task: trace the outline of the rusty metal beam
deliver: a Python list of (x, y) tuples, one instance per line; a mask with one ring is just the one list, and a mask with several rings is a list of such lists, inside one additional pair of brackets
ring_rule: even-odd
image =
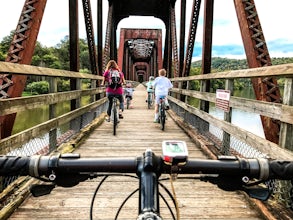
[(179, 56), (179, 77), (182, 77), (183, 75), (183, 71), (184, 57), (185, 39), (185, 33), (186, 15), (186, 0), (181, 0), (181, 4), (180, 27), (180, 39)]
[(170, 7), (170, 22), (171, 28), (172, 42), (173, 66), (173, 76), (171, 77), (178, 77), (179, 73), (179, 69), (178, 52), (177, 38), (176, 27), (175, 9), (175, 8), (171, 6)]
[(111, 3), (109, 2), (108, 16), (107, 20), (107, 24), (105, 36), (105, 44), (103, 58), (103, 71), (104, 71), (107, 64), (110, 59), (110, 40), (112, 36), (111, 37), (112, 30), (111, 32), (112, 28), (113, 22), (112, 24), (113, 16), (113, 4), (109, 4)]
[[(26, 0), (24, 4), (23, 8), (15, 33), (6, 58), (6, 62), (10, 62), (24, 64), (31, 64), (33, 54), (43, 15), (47, 0)], [(10, 98), (17, 97), (21, 96), (23, 91), (25, 87), (27, 77), (18, 75), (10, 75), (9, 73), (0, 76), (0, 98)], [(10, 136), (12, 132), (13, 126), (15, 120), (16, 114), (0, 116), (0, 139)]]
[[(69, 48), (70, 66), (70, 70), (78, 72), (80, 67), (79, 56), (79, 36), (78, 9), (78, 0), (69, 0)], [(76, 90), (77, 88), (76, 83), (76, 79), (71, 79), (70, 82), (70, 86), (71, 90)], [(72, 99), (71, 102), (71, 110), (78, 108), (78, 104), (76, 99)]]
[(183, 68), (183, 75), (185, 76), (189, 76), (190, 69), (192, 58), (193, 51), (194, 47), (195, 37), (196, 37), (197, 25), (199, 16), (199, 12), (201, 3), (201, 0), (194, 0), (193, 2), (191, 18), (190, 23), (188, 42), (186, 51), (184, 67)]
[[(205, 0), (204, 9), (204, 25), (202, 51), (202, 74), (207, 74), (211, 72), (212, 49), (213, 23), (213, 22), (214, 0)], [(209, 102), (203, 101), (202, 101), (200, 106), (201, 110), (206, 111), (204, 112), (209, 112)], [(207, 80), (203, 89), (203, 92), (209, 92), (210, 90), (210, 80)]]
[(103, 23), (102, 8), (103, 10), (102, 0), (98, 0), (97, 7), (97, 45), (98, 67), (98, 71), (99, 75), (101, 75), (103, 74), (102, 70), (103, 72), (103, 56), (102, 51), (103, 47), (102, 43), (103, 45)]
[[(257, 12), (255, 4), (253, 0), (234, 0), (235, 7), (243, 41), (249, 68), (268, 66), (272, 65), (270, 57), (261, 26), (261, 24)], [(255, 93), (257, 99), (260, 100), (279, 103), (281, 102), (281, 97), (277, 81), (274, 77), (267, 77), (263, 78), (258, 78), (252, 79), (252, 82)], [(280, 127), (279, 122), (270, 118), (261, 116), (263, 126), (266, 139), (278, 144)]]
[(91, 7), (90, 0), (82, 0), (84, 13), (84, 17), (86, 29), (88, 46), (89, 52), (89, 57), (91, 65), (91, 70), (92, 74), (96, 75), (98, 74), (97, 57), (96, 47), (95, 42), (93, 24), (92, 20)]

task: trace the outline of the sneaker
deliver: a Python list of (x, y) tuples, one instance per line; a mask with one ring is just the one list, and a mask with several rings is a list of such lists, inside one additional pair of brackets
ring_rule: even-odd
[(105, 120), (106, 122), (110, 122), (110, 117), (106, 117)]
[(152, 122), (157, 123), (159, 123), (159, 121), (160, 120), (156, 119)]
[(122, 114), (119, 114), (119, 118), (122, 119), (124, 118)]

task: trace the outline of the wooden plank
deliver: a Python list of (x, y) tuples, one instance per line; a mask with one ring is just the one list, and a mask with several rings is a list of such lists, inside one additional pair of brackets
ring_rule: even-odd
[(47, 105), (56, 103), (60, 103), (64, 101), (70, 101), (70, 100), (78, 98), (82, 96), (87, 96), (102, 93), (105, 91), (101, 89), (88, 89), (86, 90), (81, 90), (65, 92), (53, 93), (48, 94), (44, 95), (39, 95), (27, 97), (21, 97), (4, 99), (0, 99), (0, 115), (4, 115), (8, 114), (15, 113), (26, 110), (31, 109), (37, 108), (43, 105)]
[[(139, 156), (144, 152), (146, 148), (151, 148), (157, 155), (161, 155), (161, 140), (172, 139), (186, 140), (189, 150), (189, 154), (191, 158), (204, 158), (206, 157), (196, 144), (180, 129), (172, 119), (168, 117), (165, 131), (161, 131), (159, 124), (153, 123), (154, 113), (153, 109), (148, 110), (145, 101), (145, 90), (141, 84), (135, 91), (133, 102), (134, 108), (124, 111), (124, 118), (120, 121), (116, 136), (112, 136), (112, 124), (107, 122), (96, 128), (75, 152), (85, 156), (99, 157), (110, 156), (118, 157)], [(236, 192), (226, 192), (221, 190), (214, 185), (196, 180), (179, 179), (174, 182), (174, 186), (179, 206), (181, 219), (187, 220), (200, 219), (224, 219), (228, 220), (241, 219), (249, 219), (251, 220), (262, 219), (257, 210), (251, 208), (244, 195)], [(64, 188), (58, 187), (49, 195), (37, 198), (31, 197), (10, 217), (11, 220), (28, 219), (89, 219), (89, 206), (93, 193), (101, 179), (98, 178), (81, 183), (75, 187), (71, 188)], [(114, 219), (116, 213), (118, 208), (126, 197), (138, 187), (138, 179), (122, 177), (110, 177), (102, 186), (98, 193), (97, 198), (94, 204), (94, 219)], [(138, 202), (136, 193), (133, 198), (127, 201), (120, 214), (118, 219), (136, 219)], [(168, 210), (162, 200), (160, 200), (162, 217), (165, 219), (172, 219)], [(174, 207), (164, 190), (160, 188), (160, 192), (164, 195), (172, 207)], [(171, 186), (170, 181), (163, 181), (164, 185), (171, 191)]]
[(5, 62), (0, 62), (0, 73), (6, 73), (28, 75), (37, 75), (44, 76), (61, 77), (76, 78), (91, 79), (102, 80), (103, 77), (101, 76), (90, 74), (83, 73), (64, 70), (41, 67), (28, 65), (20, 64)]
[(288, 63), (290, 64), (284, 64), (271, 66), (255, 68), (246, 69), (238, 70), (234, 70), (222, 72), (213, 73), (197, 75), (193, 76), (176, 78), (172, 78), (171, 81), (179, 82), (183, 81), (198, 80), (219, 79), (228, 79), (245, 78), (264, 77), (275, 76), (292, 77), (293, 73), (293, 63)]

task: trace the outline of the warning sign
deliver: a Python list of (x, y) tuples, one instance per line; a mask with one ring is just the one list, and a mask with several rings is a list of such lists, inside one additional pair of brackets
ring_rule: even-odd
[(229, 107), (230, 94), (230, 90), (225, 90), (217, 89), (216, 92), (216, 107), (225, 111), (225, 112), (229, 112), (230, 108)]

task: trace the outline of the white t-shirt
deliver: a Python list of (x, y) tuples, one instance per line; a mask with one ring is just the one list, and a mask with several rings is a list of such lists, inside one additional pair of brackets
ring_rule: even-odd
[(167, 96), (168, 94), (169, 89), (173, 87), (172, 83), (171, 82), (168, 78), (163, 76), (158, 76), (160, 77), (156, 77), (153, 83), (153, 85), (155, 88), (155, 95), (158, 96)]

